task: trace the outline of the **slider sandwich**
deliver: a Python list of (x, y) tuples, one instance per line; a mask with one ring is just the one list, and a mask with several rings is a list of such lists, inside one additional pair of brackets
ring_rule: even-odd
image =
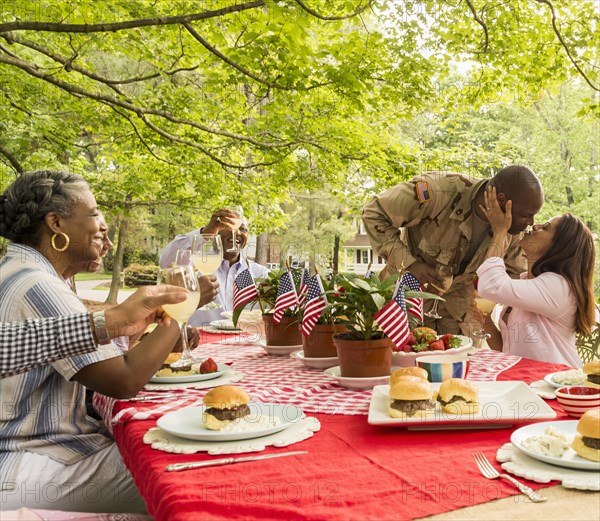
[(577, 425), (577, 434), (572, 442), (571, 446), (579, 456), (592, 461), (600, 462), (600, 407), (586, 411), (581, 417)]
[(203, 414), (203, 421), (206, 428), (212, 430), (220, 430), (238, 418), (243, 418), (251, 413), (248, 403), (250, 399), (247, 393), (239, 387), (235, 386), (221, 386), (213, 389), (206, 394), (203, 399), (206, 408)]
[(191, 375), (197, 373), (197, 371), (193, 369), (191, 364), (180, 367), (173, 367), (170, 365), (180, 360), (182, 353), (176, 352), (178, 353), (170, 353), (162, 364), (160, 369), (156, 372), (155, 376), (160, 377), (183, 376)]
[(596, 388), (600, 388), (600, 359), (596, 359), (584, 365), (583, 368), (584, 374), (585, 372), (587, 376), (587, 380), (585, 383), (586, 386)]
[(389, 382), (390, 386), (394, 385), (398, 380), (404, 377), (414, 377), (423, 380), (427, 381), (428, 377), (427, 371), (422, 368), (413, 366), (411, 367), (407, 367), (395, 370), (392, 373)]
[(434, 413), (435, 407), (435, 403), (432, 399), (432, 390), (429, 382), (413, 377), (405, 376), (394, 383), (390, 388), (390, 402), (388, 408), (388, 414), (393, 418), (424, 418)]
[(476, 385), (466, 380), (458, 378), (453, 378), (442, 382), (439, 388), (437, 399), (440, 403), (444, 411), (453, 414), (469, 414), (479, 412), (480, 406), (478, 396), (478, 389)]

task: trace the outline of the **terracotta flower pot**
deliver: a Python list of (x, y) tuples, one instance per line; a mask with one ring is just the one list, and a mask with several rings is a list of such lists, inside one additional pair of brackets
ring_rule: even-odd
[(388, 338), (370, 340), (361, 340), (340, 338), (339, 333), (332, 338), (336, 347), (342, 377), (372, 377), (389, 375), (391, 370), (392, 352), (393, 342)]
[(265, 326), (266, 345), (280, 346), (301, 345), (302, 343), (298, 320), (296, 317), (282, 317), (281, 321), (277, 325), (273, 320), (273, 314), (266, 314), (262, 316)]
[(334, 325), (328, 324), (315, 324), (309, 336), (302, 335), (303, 353), (305, 358), (313, 358), (336, 357), (337, 351), (333, 341), (333, 334), (342, 332), (347, 329), (345, 325), (338, 324)]

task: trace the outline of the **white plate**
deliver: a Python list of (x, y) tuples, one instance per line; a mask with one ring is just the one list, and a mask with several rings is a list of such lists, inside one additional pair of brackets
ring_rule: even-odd
[(250, 402), (248, 406), (252, 410), (246, 421), (250, 423), (260, 417), (279, 418), (281, 423), (276, 426), (241, 432), (224, 432), (206, 429), (203, 424), (202, 417), (206, 406), (185, 407), (166, 414), (157, 420), (157, 426), (166, 432), (187, 439), (206, 441), (230, 441), (257, 438), (281, 431), (303, 418), (303, 411), (296, 406), (279, 404)]
[(473, 344), (471, 338), (461, 335), (454, 335), (461, 339), (461, 343), (458, 347), (442, 351), (405, 352), (401, 351), (393, 353), (392, 364), (392, 369), (399, 367), (416, 366), (416, 358), (420, 356), (437, 355), (448, 355), (465, 354), (471, 350)]
[[(451, 428), (472, 428), (480, 426), (489, 428), (499, 424), (508, 425), (543, 419), (555, 419), (556, 413), (522, 381), (504, 381), (502, 382), (472, 382), (479, 388), (480, 411), (476, 413), (455, 415), (444, 412), (438, 402), (430, 418), (392, 418), (388, 415), (389, 385), (378, 386), (374, 388), (369, 408), (368, 423), (374, 425), (385, 425), (401, 427), (418, 427), (427, 426), (440, 429)], [(441, 383), (432, 383), (432, 389), (437, 391)]]
[(222, 364), (218, 364), (218, 370), (217, 372), (202, 374), (198, 373), (194, 374), (178, 376), (166, 376), (160, 377), (154, 376), (148, 381), (151, 383), (180, 383), (195, 382), (217, 378), (224, 374), (230, 368), (226, 365)]
[(555, 465), (568, 468), (584, 470), (600, 471), (600, 463), (587, 460), (577, 455), (573, 449), (569, 447), (562, 457), (549, 456), (538, 454), (522, 447), (522, 442), (529, 437), (543, 435), (546, 428), (551, 427), (557, 432), (564, 435), (570, 443), (577, 433), (576, 429), (578, 422), (577, 420), (566, 420), (560, 421), (537, 423), (520, 428), (513, 432), (510, 439), (511, 443), (518, 449), (532, 458)]
[(367, 390), (380, 385), (387, 383), (389, 380), (390, 375), (373, 377), (345, 377), (341, 376), (340, 366), (335, 366), (324, 371), (325, 374), (336, 379), (341, 386), (351, 389)]
[(304, 346), (302, 344), (298, 345), (283, 346), (269, 345), (266, 344), (266, 341), (261, 340), (257, 343), (271, 355), (276, 356), (289, 356), (293, 352), (298, 350)]
[(553, 387), (556, 388), (566, 387), (577, 386), (584, 386), (585, 384), (586, 383), (574, 384), (562, 384), (556, 383), (553, 379), (554, 376), (561, 373), (568, 372), (566, 371), (560, 371), (558, 372), (550, 373), (544, 377), (544, 380)]
[(210, 326), (216, 329), (230, 331), (242, 331), (241, 329), (236, 327), (231, 320), (214, 320), (209, 323)]
[(303, 350), (299, 350), (291, 353), (290, 357), (298, 360), (308, 367), (319, 369), (324, 369), (329, 368), (335, 366), (339, 363), (338, 357), (323, 357), (317, 358), (305, 357)]

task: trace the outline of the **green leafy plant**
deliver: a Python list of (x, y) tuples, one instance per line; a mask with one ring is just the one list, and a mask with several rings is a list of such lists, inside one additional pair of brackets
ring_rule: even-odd
[[(351, 331), (340, 334), (349, 339), (366, 340), (383, 338), (385, 335), (373, 318), (381, 308), (392, 299), (397, 279), (401, 274), (396, 274), (381, 281), (376, 274), (368, 279), (355, 275), (343, 274), (336, 278), (337, 289), (325, 292), (332, 299), (340, 317), (346, 317), (341, 323), (346, 324)], [(405, 298), (414, 297), (440, 299), (440, 297), (431, 293), (410, 291), (405, 287)], [(413, 326), (418, 325), (418, 321), (412, 314), (408, 314), (409, 321)], [(407, 310), (412, 306), (407, 301)]]

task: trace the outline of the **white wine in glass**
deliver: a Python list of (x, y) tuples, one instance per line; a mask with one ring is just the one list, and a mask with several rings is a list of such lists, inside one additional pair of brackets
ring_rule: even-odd
[(231, 211), (238, 215), (235, 217), (229, 217), (233, 224), (232, 228), (232, 247), (226, 250), (229, 252), (236, 252), (241, 251), (237, 245), (236, 231), (239, 229), (243, 222), (243, 210), (241, 206), (233, 206), (228, 208)]
[(205, 275), (214, 274), (219, 268), (222, 262), (223, 256), (223, 249), (220, 235), (216, 234), (199, 234), (194, 237), (192, 248), (192, 255), (191, 259), (195, 269)]
[(486, 332), (484, 326), (486, 317), (492, 312), (496, 304), (496, 303), (488, 299), (484, 298), (480, 296), (475, 296), (475, 303), (477, 308), (482, 314), (484, 318), (484, 323), (481, 328), (473, 333), (473, 337), (474, 336), (479, 339), (486, 339), (492, 336)]
[(178, 322), (180, 328), (183, 351), (180, 360), (171, 364), (172, 368), (178, 368), (191, 366), (196, 360), (192, 357), (187, 340), (186, 325), (189, 318), (197, 309), (200, 299), (200, 293), (198, 280), (191, 264), (175, 265), (171, 267), (160, 269), (158, 275), (158, 284), (169, 284), (181, 287), (186, 289), (188, 293), (187, 299), (183, 302), (175, 304), (169, 304), (163, 305), (164, 311)]

